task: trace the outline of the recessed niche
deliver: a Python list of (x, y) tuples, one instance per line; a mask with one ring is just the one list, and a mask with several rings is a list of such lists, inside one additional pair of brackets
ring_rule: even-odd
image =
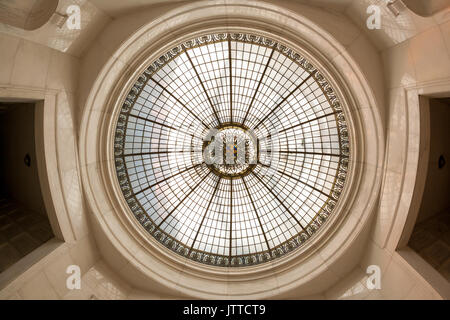
[(446, 160), (450, 152), (450, 126), (447, 125), (450, 121), (450, 99), (430, 99), (430, 132), (429, 149), (430, 149), (426, 181), (421, 205), (413, 232), (409, 241), (408, 245), (422, 257), (427, 262), (445, 277), (450, 282), (450, 172), (449, 168), (446, 164)]
[(4, 271), (25, 256), (46, 242), (54, 237), (45, 208), (41, 193), (36, 160), (34, 120), (35, 105), (30, 103), (1, 103), (0, 108), (0, 147), (2, 151), (2, 157), (0, 157), (0, 273)]

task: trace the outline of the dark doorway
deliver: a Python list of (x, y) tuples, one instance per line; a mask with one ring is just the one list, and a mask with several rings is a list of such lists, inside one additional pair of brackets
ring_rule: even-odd
[[(430, 151), (426, 182), (421, 205), (413, 232), (409, 241), (408, 245), (414, 250), (426, 261), (438, 271), (450, 282), (450, 161), (450, 99), (430, 99)], [(419, 170), (424, 170), (427, 168), (419, 168)]]
[(34, 121), (35, 105), (30, 103), (0, 103), (0, 148), (1, 152), (0, 161), (0, 272), (2, 272), (26, 255), (47, 241), (54, 237), (45, 208), (40, 187), (36, 157), (36, 152), (41, 152), (35, 149), (35, 132)]

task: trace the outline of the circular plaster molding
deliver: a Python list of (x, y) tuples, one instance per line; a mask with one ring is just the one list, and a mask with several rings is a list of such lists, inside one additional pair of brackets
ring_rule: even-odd
[[(172, 290), (173, 294), (199, 298), (268, 298), (285, 293), (293, 289), (299, 290), (319, 280), (322, 275), (336, 267), (339, 258), (356, 246), (355, 240), (369, 220), (377, 199), (380, 186), (384, 151), (384, 138), (379, 114), (373, 94), (363, 74), (341, 44), (321, 28), (304, 17), (267, 3), (236, 0), (198, 2), (180, 7), (144, 26), (126, 40), (104, 66), (93, 86), (84, 109), (80, 135), (80, 157), (83, 183), (86, 199), (96, 223), (112, 245), (129, 263), (129, 267), (148, 279)], [(170, 251), (149, 235), (134, 217), (123, 198), (116, 177), (113, 151), (114, 127), (123, 101), (138, 77), (149, 64), (178, 43), (211, 32), (254, 32), (285, 43), (311, 61), (333, 85), (345, 111), (352, 145), (348, 181), (333, 215), (305, 246), (271, 262), (253, 266), (229, 268), (204, 265), (182, 257)]]

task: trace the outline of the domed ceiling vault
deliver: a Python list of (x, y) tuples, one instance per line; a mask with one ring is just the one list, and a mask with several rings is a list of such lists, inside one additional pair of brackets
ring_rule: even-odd
[[(117, 174), (122, 192), (132, 212), (146, 230), (165, 246), (181, 255), (203, 263), (219, 266), (242, 266), (258, 264), (275, 259), (301, 246), (316, 232), (332, 213), (345, 184), (349, 158), (349, 140), (346, 120), (339, 101), (328, 81), (309, 61), (283, 44), (262, 36), (242, 33), (207, 34), (180, 44), (152, 63), (138, 79), (124, 103), (117, 122), (114, 147)], [(230, 155), (231, 162), (207, 161), (223, 152), (223, 159)]]

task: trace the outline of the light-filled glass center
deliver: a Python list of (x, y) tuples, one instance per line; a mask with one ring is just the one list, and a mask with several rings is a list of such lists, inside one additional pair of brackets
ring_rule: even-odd
[(213, 129), (209, 134), (204, 144), (203, 154), (205, 163), (209, 165), (210, 169), (219, 176), (228, 177), (235, 177), (247, 174), (253, 166), (257, 164), (258, 156), (257, 139), (255, 135), (250, 131), (237, 126), (228, 126), (221, 129)]

